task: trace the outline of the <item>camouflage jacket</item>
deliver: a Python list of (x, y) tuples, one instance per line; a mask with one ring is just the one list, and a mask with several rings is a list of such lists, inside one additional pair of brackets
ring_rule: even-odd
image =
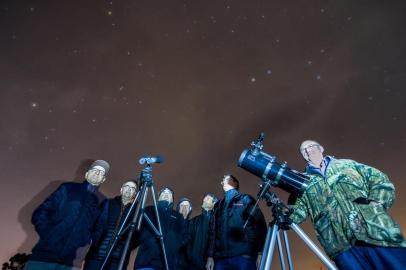
[(294, 211), (291, 217), (294, 223), (301, 224), (309, 215), (313, 224), (318, 239), (328, 255), (332, 258), (350, 248), (357, 241), (362, 241), (370, 244), (387, 247), (406, 247), (406, 243), (401, 232), (400, 227), (386, 211), (392, 205), (395, 197), (395, 188), (386, 175), (374, 168), (356, 162), (352, 160), (340, 159), (335, 159), (331, 157), (326, 157), (329, 162), (325, 171), (324, 175), (308, 166), (306, 173), (310, 178), (309, 186), (301, 197), (297, 199), (293, 206)]

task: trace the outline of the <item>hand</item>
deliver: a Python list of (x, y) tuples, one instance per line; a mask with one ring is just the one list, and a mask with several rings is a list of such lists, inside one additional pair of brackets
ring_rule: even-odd
[(258, 270), (259, 268), (261, 263), (262, 255), (263, 254), (258, 254), (256, 264)]
[(206, 270), (213, 270), (214, 268), (214, 259), (212, 257), (208, 257), (206, 265)]

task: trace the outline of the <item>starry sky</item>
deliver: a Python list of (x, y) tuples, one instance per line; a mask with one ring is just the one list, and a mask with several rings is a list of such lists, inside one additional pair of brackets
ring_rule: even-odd
[[(219, 0), (215, 1), (170, 0), (56, 1), (1, 0), (0, 5), (0, 200), (1, 209), (0, 262), (4, 261), (17, 252), (29, 252), (38, 238), (30, 222), (32, 212), (62, 181), (82, 181), (85, 169), (91, 159), (105, 159), (111, 163), (111, 171), (101, 189), (108, 196), (115, 196), (123, 182), (136, 176), (142, 168), (137, 161), (145, 154), (165, 156), (165, 162), (154, 167), (154, 177), (157, 189), (167, 185), (175, 189), (175, 197), (189, 197), (194, 205), (194, 214), (199, 214), (201, 195), (208, 190), (222, 196), (220, 181), (224, 173), (231, 172), (240, 179), (242, 191), (255, 196), (260, 180), (236, 166), (240, 154), (261, 131), (265, 131), (265, 151), (288, 163), (290, 167), (301, 170), (305, 165), (298, 152), (299, 143), (311, 137), (325, 146), (326, 153), (341, 158), (349, 158), (374, 166), (387, 173), (397, 188), (397, 200), (390, 212), (405, 230), (406, 183), (403, 176), (406, 147), (406, 3), (402, 1), (330, 1)], [(302, 269), (320, 269), (321, 264), (296, 237), (291, 235), (294, 263)], [(314, 240), (314, 233), (308, 221), (302, 227)], [(274, 189), (282, 198), (286, 199), (286, 192)], [(269, 209), (261, 205), (262, 210), (269, 217)]]

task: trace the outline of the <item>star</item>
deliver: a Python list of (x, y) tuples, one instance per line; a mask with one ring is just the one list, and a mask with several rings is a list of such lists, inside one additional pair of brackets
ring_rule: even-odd
[(36, 102), (32, 102), (30, 106), (35, 109), (39, 107), (39, 104)]

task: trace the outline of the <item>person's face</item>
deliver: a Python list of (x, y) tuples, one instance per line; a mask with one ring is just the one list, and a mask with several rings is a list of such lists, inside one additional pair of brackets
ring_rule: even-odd
[(121, 188), (120, 193), (122, 197), (128, 200), (130, 200), (134, 198), (136, 194), (137, 190), (137, 186), (134, 182), (130, 181), (125, 183), (124, 183), (122, 187)]
[(308, 161), (308, 162), (318, 166), (320, 165), (323, 159), (323, 147), (317, 144), (310, 144), (305, 146), (303, 152), (302, 152), (304, 159)]
[(181, 215), (182, 213), (182, 216), (186, 219), (189, 214), (191, 210), (191, 206), (189, 201), (182, 201), (179, 206), (179, 211)]
[(207, 211), (209, 211), (213, 209), (215, 204), (215, 201), (213, 197), (209, 195), (208, 195), (204, 197), (202, 204), (202, 208), (206, 210)]
[(225, 192), (229, 190), (235, 188), (228, 184), (230, 178), (232, 178), (228, 175), (224, 175), (223, 180), (222, 178), (221, 184), (223, 188), (223, 189)]
[(170, 203), (174, 202), (173, 201), (173, 196), (172, 192), (168, 189), (165, 189), (160, 195), (158, 200), (161, 201), (168, 201)]
[(91, 184), (95, 186), (98, 186), (103, 183), (106, 179), (105, 173), (105, 169), (103, 167), (99, 166), (94, 166), (87, 171), (85, 175), (85, 179)]

